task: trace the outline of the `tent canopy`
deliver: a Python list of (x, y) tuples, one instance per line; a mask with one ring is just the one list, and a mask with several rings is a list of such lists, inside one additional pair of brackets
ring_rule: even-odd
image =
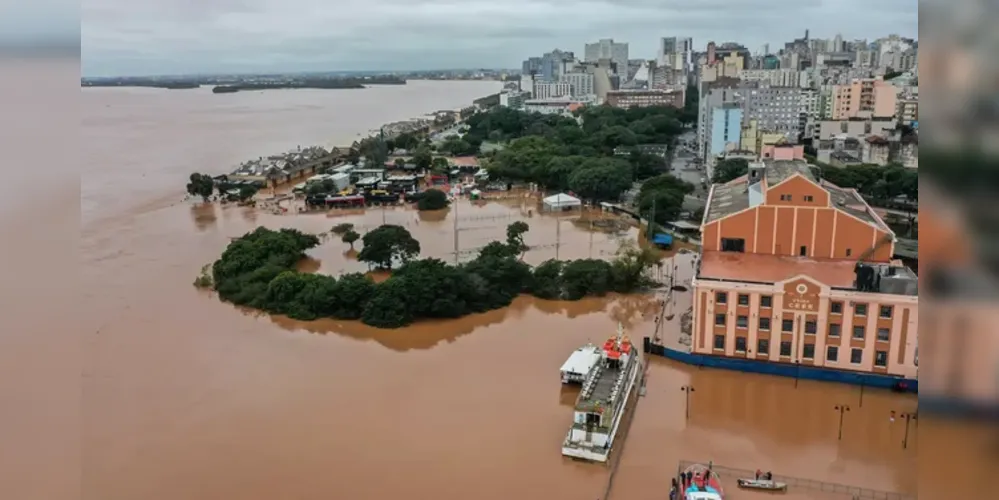
[(564, 193), (560, 193), (555, 195), (550, 196), (543, 199), (543, 204), (551, 208), (559, 208), (576, 207), (581, 205), (581, 201), (579, 199)]

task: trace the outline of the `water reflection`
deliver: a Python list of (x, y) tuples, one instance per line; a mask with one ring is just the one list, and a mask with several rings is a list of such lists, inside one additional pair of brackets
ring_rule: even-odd
[[(440, 320), (422, 320), (404, 328), (394, 329), (381, 329), (368, 326), (358, 321), (347, 321), (331, 319), (323, 319), (312, 321), (301, 321), (278, 315), (269, 316), (272, 322), (287, 330), (323, 334), (333, 334), (364, 341), (373, 341), (391, 350), (400, 352), (431, 349), (439, 345), (454, 342), (459, 338), (480, 329), (501, 323), (514, 317), (520, 317), (529, 310), (535, 310), (548, 315), (562, 315), (570, 319), (603, 311), (609, 303), (616, 304), (627, 298), (620, 296), (601, 298), (589, 298), (578, 301), (546, 301), (527, 296), (520, 296), (509, 307), (454, 319)], [(388, 273), (369, 273), (377, 282), (388, 278)], [(268, 316), (253, 310), (244, 312), (260, 317)], [(625, 310), (632, 306), (621, 306)], [(594, 343), (604, 339), (593, 339)]]
[(217, 220), (216, 207), (214, 203), (200, 203), (200, 202), (190, 206), (190, 214), (196, 228), (200, 231), (204, 231), (214, 226)]

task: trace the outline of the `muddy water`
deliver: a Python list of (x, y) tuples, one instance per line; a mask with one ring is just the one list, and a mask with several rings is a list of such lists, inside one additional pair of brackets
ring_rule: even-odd
[[(574, 394), (559, 387), (557, 369), (569, 352), (585, 342), (602, 340), (622, 321), (636, 339), (655, 331), (655, 296), (619, 296), (568, 303), (519, 299), (509, 308), (447, 322), (421, 323), (405, 329), (384, 332), (349, 322), (322, 321), (303, 323), (237, 309), (190, 285), (201, 266), (215, 259), (230, 239), (260, 225), (322, 232), (343, 221), (367, 228), (386, 222), (404, 225), (422, 242), (423, 254), (454, 260), (456, 219), (460, 261), (497, 236), (515, 219), (529, 222), (527, 261), (609, 255), (632, 230), (619, 234), (589, 231), (589, 222), (539, 215), (535, 201), (520, 199), (472, 204), (463, 202), (445, 212), (420, 215), (400, 209), (349, 214), (279, 216), (241, 208), (179, 203), (184, 178), (193, 169), (216, 172), (241, 158), (338, 134), (348, 137), (378, 125), (356, 110), (390, 108), (374, 114), (387, 121), (463, 104), (493, 89), (454, 83), (426, 83), (392, 90), (411, 93), (390, 100), (387, 91), (368, 103), (343, 101), (347, 93), (239, 93), (235, 103), (201, 95), (144, 91), (83, 93), (87, 121), (81, 248), (86, 312), (73, 323), (89, 332), (84, 377), (84, 497), (90, 499), (326, 499), (331, 498), (576, 499), (602, 496), (608, 475), (607, 468), (564, 460), (558, 450), (570, 419)], [(688, 459), (892, 490), (915, 491), (916, 433), (903, 451), (900, 423), (888, 424), (887, 411), (911, 411), (916, 400), (867, 390), (861, 408), (858, 389), (692, 368), (655, 359), (650, 363), (648, 393), (638, 406), (613, 490), (614, 499), (663, 498), (678, 460)], [(311, 252), (304, 269), (329, 273), (366, 269), (347, 254), (348, 246), (332, 238)], [(676, 315), (662, 332), (664, 338), (680, 339), (678, 319), (689, 298), (678, 297)], [(839, 442), (835, 404), (852, 404)], [(685, 416), (682, 385), (693, 385), (689, 421)], [(412, 93), (423, 87), (422, 107)]]

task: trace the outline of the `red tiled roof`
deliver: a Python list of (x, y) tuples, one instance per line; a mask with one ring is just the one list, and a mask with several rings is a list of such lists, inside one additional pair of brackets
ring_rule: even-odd
[(805, 275), (817, 281), (833, 287), (852, 287), (855, 277), (854, 268), (856, 262), (849, 260), (817, 259), (813, 258), (739, 253), (734, 252), (704, 251), (702, 255), (699, 277), (708, 278), (770, 283), (775, 283), (800, 275)]

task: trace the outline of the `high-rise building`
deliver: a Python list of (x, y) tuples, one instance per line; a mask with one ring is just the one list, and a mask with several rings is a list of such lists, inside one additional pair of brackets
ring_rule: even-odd
[(585, 45), (584, 58), (585, 62), (598, 62), (602, 59), (608, 59), (616, 65), (616, 74), (620, 75), (627, 72), (629, 55), (628, 43), (618, 43), (611, 39), (600, 39), (599, 41)]
[(563, 74), (560, 79), (561, 83), (565, 83), (570, 85), (570, 90), (571, 96), (575, 98), (596, 95), (595, 88), (595, 79), (593, 74), (584, 70), (580, 69)]
[(657, 54), (657, 63), (662, 66), (667, 66), (676, 69), (685, 69), (690, 66), (693, 52), (693, 42), (692, 38), (686, 37), (665, 37), (660, 39)]

